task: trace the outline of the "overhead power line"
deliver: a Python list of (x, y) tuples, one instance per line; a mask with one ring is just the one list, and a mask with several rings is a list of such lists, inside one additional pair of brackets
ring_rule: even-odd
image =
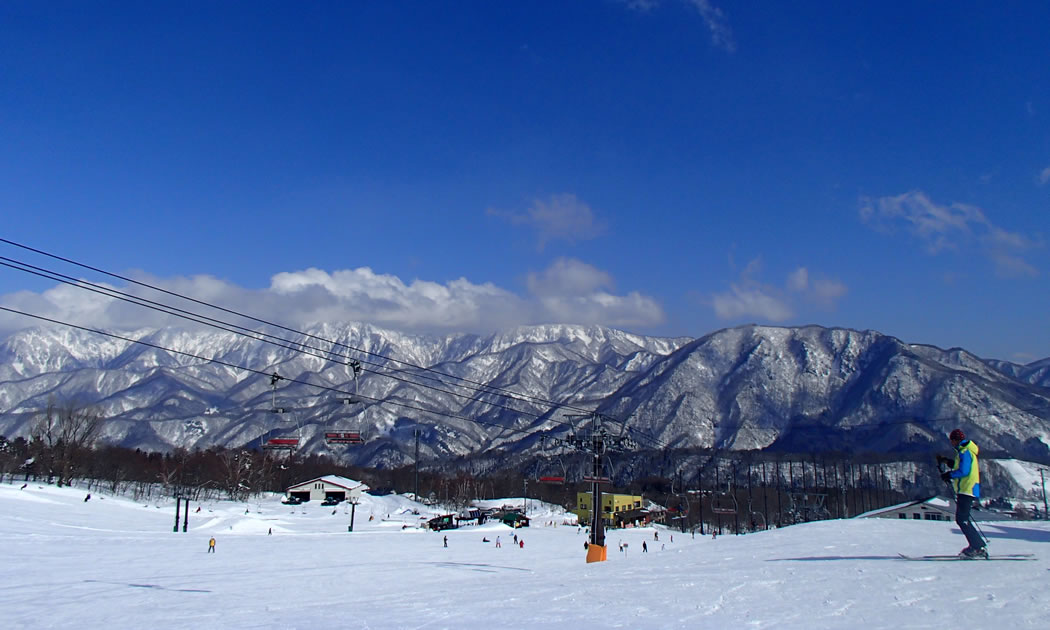
[[(203, 356), (188, 352), (166, 347), (162, 345), (64, 321), (3, 306), (0, 306), (0, 310), (19, 315), (100, 335), (134, 344), (136, 344), (222, 366), (268, 377), (272, 376), (271, 372), (236, 364), (216, 358)], [(304, 380), (281, 376), (281, 380), (327, 391), (344, 396), (352, 395), (355, 397), (369, 400), (377, 404), (396, 406), (435, 415), (499, 428), (507, 431), (529, 435), (534, 434), (537, 430), (518, 429), (470, 417), (422, 407), (389, 399), (380, 399)]]
[[(213, 304), (0, 237), (0, 242), (151, 290), (309, 339), (330, 346), (326, 349), (298, 340), (293, 340), (138, 296), (14, 259), (0, 256), (0, 265), (89, 291), (168, 315), (310, 356), (344, 364), (354, 360), (344, 352), (335, 352), (337, 347), (405, 366), (409, 369), (397, 368), (367, 360), (360, 361), (374, 367), (367, 372), (404, 383), (538, 419), (550, 413), (549, 422), (572, 428), (572, 424), (558, 421), (553, 412), (558, 409), (591, 413), (591, 410), (510, 390), (390, 357), (285, 326), (235, 310)], [(868, 422), (850, 428), (872, 428), (912, 424), (928, 429), (935, 423), (966, 420), (989, 414), (982, 413), (922, 419), (906, 418)], [(627, 421), (605, 418), (623, 426), (625, 431), (658, 449), (667, 449), (670, 445), (649, 432), (627, 426)], [(493, 396), (511, 401), (550, 405), (551, 409), (547, 414), (524, 411), (480, 397)], [(116, 335), (28, 313), (5, 308), (3, 310), (88, 331), (133, 341)], [(1045, 410), (1050, 404), (1021, 408), (995, 414), (1003, 416)], [(463, 388), (477, 395), (469, 395), (406, 378), (434, 381), (444, 386)], [(426, 409), (430, 413), (471, 421), (476, 419)], [(507, 430), (515, 430), (501, 425), (477, 421)], [(186, 353), (153, 345), (159, 349), (180, 354)], [(234, 366), (256, 372), (253, 368)], [(458, 381), (453, 383), (443, 379)]]
[[(0, 265), (15, 269), (106, 296), (169, 315), (246, 337), (258, 341), (311, 356), (331, 361), (333, 356), (345, 359), (342, 364), (349, 365), (350, 357), (296, 341), (287, 339), (259, 331), (254, 331), (241, 326), (152, 301), (52, 271), (30, 265), (4, 257), (0, 257)], [(520, 410), (480, 398), (418, 382), (377, 369), (367, 369), (373, 374), (472, 401), (520, 414), (540, 417), (543, 415)], [(393, 369), (388, 372), (412, 374), (406, 370)], [(517, 399), (513, 396), (503, 394), (505, 398)], [(377, 366), (375, 362), (361, 361)], [(480, 391), (484, 394), (489, 394), (493, 392)], [(450, 384), (437, 380), (444, 385)]]
[[(0, 257), (0, 265), (42, 277), (176, 317), (311, 356), (330, 361), (335, 357), (353, 361), (348, 355), (333, 350), (339, 347), (410, 367), (420, 373), (404, 369), (392, 368), (367, 360), (361, 361), (377, 368), (367, 370), (373, 374), (519, 414), (540, 418), (544, 415), (520, 410), (486, 399), (436, 387), (397, 376), (392, 373), (400, 373), (418, 379), (429, 380), (448, 386), (460, 387), (484, 395), (490, 395), (524, 403), (552, 405), (549, 421), (555, 424), (572, 428), (571, 423), (557, 421), (552, 412), (558, 409), (591, 413), (588, 409), (516, 392), (396, 359), (288, 327), (139, 281), (64, 257), (6, 239), (0, 238), (1, 242), (152, 290), (252, 321), (329, 344), (328, 350), (297, 340), (292, 340), (191, 311), (70, 276), (56, 271), (7, 257)], [(670, 446), (647, 432), (631, 429), (639, 439), (661, 449)], [(626, 422), (608, 418), (627, 429)], [(453, 379), (461, 383), (449, 383), (442, 378)]]
[(474, 390), (517, 399), (590, 414), (591, 410), (539, 397), (513, 392), (507, 389), (447, 373), (410, 362), (385, 356), (368, 350), (321, 337), (232, 309), (214, 304), (115, 273), (65, 257), (0, 237), (0, 242), (53, 259), (151, 290), (248, 320), (328, 344), (409, 367), (416, 370), (463, 382), (480, 389)]

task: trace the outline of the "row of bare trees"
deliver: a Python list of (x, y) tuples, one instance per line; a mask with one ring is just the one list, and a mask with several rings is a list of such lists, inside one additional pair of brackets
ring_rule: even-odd
[(8, 455), (4, 472), (12, 472), (6, 469), (15, 466), (28, 474), (45, 476), (48, 483), (54, 483), (60, 486), (67, 485), (80, 476), (101, 428), (102, 422), (101, 416), (92, 410), (80, 407), (74, 404), (58, 405), (53, 401), (49, 402), (32, 428), (30, 440), (17, 456), (5, 438), (0, 438), (0, 446), (4, 451), (0, 456)]
[[(204, 450), (175, 449), (169, 453), (149, 452), (98, 443), (103, 419), (95, 411), (72, 404), (51, 404), (42, 411), (28, 438), (0, 439), (0, 473), (9, 477), (68, 485), (80, 480), (94, 488), (120, 494), (132, 489), (134, 495), (153, 493), (155, 487), (168, 496), (178, 495), (197, 499), (218, 494), (234, 500), (245, 500), (261, 492), (281, 492), (294, 483), (329, 474), (343, 475), (366, 482), (372, 487), (407, 493), (415, 487), (417, 471), (412, 466), (383, 470), (345, 466), (323, 455), (300, 456), (294, 453), (278, 456), (254, 450), (215, 447)], [(730, 528), (739, 531), (809, 520), (852, 515), (903, 500), (924, 485), (918, 473), (852, 457), (781, 456), (748, 454), (733, 456), (709, 453), (689, 456), (664, 468), (652, 459), (635, 469), (656, 472), (648, 477), (621, 480), (622, 486), (616, 491), (642, 495), (668, 508), (670, 523), (691, 528)], [(473, 499), (527, 496), (570, 507), (576, 504), (577, 483), (551, 487), (536, 483), (536, 476), (507, 468), (476, 474), (459, 466), (444, 471), (436, 463), (417, 473), (421, 496), (449, 506), (465, 506)], [(664, 452), (660, 457), (667, 463), (675, 459)]]
[(348, 474), (352, 471), (322, 457), (273, 456), (253, 450), (217, 448), (191, 451), (179, 447), (168, 453), (150, 452), (104, 444), (100, 439), (104, 420), (97, 411), (72, 403), (61, 405), (50, 400), (30, 429), (29, 436), (12, 439), (0, 436), (0, 473), (9, 480), (40, 481), (61, 486), (82, 482), (88, 487), (120, 494), (132, 487), (135, 495), (152, 494), (154, 486), (169, 496), (178, 495), (199, 498), (202, 493), (219, 491), (227, 497), (236, 500), (243, 500), (259, 492), (283, 490), (294, 482), (326, 474)]

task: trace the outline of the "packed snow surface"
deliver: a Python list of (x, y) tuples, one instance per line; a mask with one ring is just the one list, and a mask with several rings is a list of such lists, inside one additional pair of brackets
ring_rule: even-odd
[[(660, 527), (608, 531), (609, 562), (585, 564), (582, 533), (560, 509), (530, 500), (531, 527), (517, 530), (493, 523), (442, 532), (427, 532), (418, 525), (437, 512), (399, 496), (363, 497), (349, 533), (350, 506), (282, 505), (276, 496), (244, 503), (222, 502), (191, 503), (188, 531), (174, 533), (174, 502), (141, 502), (95, 494), (85, 502), (85, 491), (30, 483), (0, 484), (0, 533), (6, 553), (0, 568), (0, 628), (150, 628), (428, 628), (838, 628), (1045, 628), (1050, 605), (1050, 524), (1011, 522), (982, 523), (993, 554), (1034, 553), (1034, 561), (972, 561), (918, 562), (899, 559), (898, 554), (952, 554), (965, 544), (954, 523), (871, 519), (825, 521), (742, 536), (692, 536)], [(216, 538), (216, 554), (206, 553), (210, 537)], [(516, 534), (525, 547), (511, 544)]]

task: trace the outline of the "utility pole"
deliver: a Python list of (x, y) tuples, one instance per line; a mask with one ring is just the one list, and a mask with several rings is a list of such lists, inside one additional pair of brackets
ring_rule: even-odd
[(704, 522), (703, 499), (702, 465), (698, 465), (698, 492), (699, 502), (698, 511), (700, 534), (704, 536)]
[(418, 428), (414, 428), (413, 433), (415, 440), (414, 463), (414, 487), (413, 489), (415, 501), (420, 502), (419, 491), (418, 465), (419, 461), (419, 439), (422, 431)]
[(1044, 520), (1050, 519), (1050, 516), (1048, 516), (1048, 507), (1046, 490), (1045, 481), (1045, 469), (1040, 468), (1040, 473), (1042, 494), (1044, 505)]
[(184, 497), (180, 495), (176, 495), (176, 511), (173, 532), (179, 532), (180, 508), (185, 500), (185, 510), (182, 516), (183, 520), (183, 526), (182, 531), (186, 532), (188, 528), (188, 524), (189, 504), (190, 500), (188, 497)]
[(351, 520), (348, 529), (349, 532), (353, 532), (354, 523), (355, 517), (356, 506), (359, 502), (358, 498), (351, 494), (351, 495), (348, 501), (351, 506)]
[(765, 460), (762, 460), (762, 521), (763, 519), (762, 527), (766, 529), (770, 529), (770, 483), (765, 481)]
[[(685, 512), (683, 515), (680, 511), (680, 521), (682, 533), (686, 533), (689, 510), (688, 494), (683, 484), (682, 475), (682, 471), (678, 469), (677, 473), (679, 485), (679, 493), (684, 499)], [(684, 505), (681, 501), (679, 505)]]
[(602, 425), (603, 420), (611, 420), (601, 414), (596, 412), (588, 414), (565, 414), (570, 418), (586, 418), (590, 420), (590, 427), (581, 433), (570, 433), (568, 437), (563, 439), (544, 436), (544, 441), (549, 440), (585, 453), (592, 455), (592, 471), (590, 476), (584, 477), (583, 481), (591, 483), (591, 511), (590, 534), (586, 562), (604, 562), (607, 558), (607, 549), (605, 544), (604, 523), (602, 511), (601, 484), (610, 482), (609, 478), (603, 476), (602, 464), (605, 453), (609, 450), (625, 450), (636, 446), (630, 438), (612, 436)]
[(527, 516), (527, 495), (528, 479), (527, 477), (523, 477), (523, 515)]

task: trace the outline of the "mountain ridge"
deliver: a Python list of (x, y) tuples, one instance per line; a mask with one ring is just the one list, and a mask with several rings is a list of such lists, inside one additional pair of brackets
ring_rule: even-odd
[[(1050, 358), (1024, 365), (981, 359), (959, 347), (946, 350), (923, 344), (910, 344), (878, 332), (817, 326), (786, 327), (747, 325), (719, 330), (695, 339), (644, 336), (599, 326), (548, 325), (520, 327), (487, 335), (455, 334), (437, 337), (396, 332), (361, 323), (321, 323), (290, 339), (291, 348), (319, 347), (320, 358), (230, 333), (169, 328), (132, 331), (121, 335), (176, 352), (67, 329), (30, 329), (10, 336), (0, 343), (0, 434), (25, 436), (48, 399), (71, 400), (96, 408), (106, 419), (102, 439), (129, 447), (157, 450), (213, 446), (258, 447), (267, 436), (296, 434), (306, 452), (331, 452), (355, 464), (393, 466), (412, 460), (407, 447), (416, 426), (426, 427), (420, 450), (427, 459), (446, 459), (502, 449), (511, 453), (537, 450), (537, 431), (567, 432), (565, 413), (591, 410), (629, 422), (630, 429), (651, 439), (644, 447), (825, 450), (851, 448), (855, 439), (874, 449), (910, 451), (939, 441), (951, 427), (962, 423), (983, 445), (1023, 457), (1050, 457), (1050, 388), (1045, 384)], [(325, 430), (360, 430), (368, 437), (365, 445), (336, 452), (323, 442)], [(339, 395), (357, 391), (365, 402), (348, 409), (336, 405)], [(293, 408), (295, 426), (268, 413), (274, 405)], [(356, 383), (348, 359), (360, 360), (365, 370)], [(286, 378), (273, 390), (265, 376), (275, 371)], [(253, 373), (207, 361), (219, 361), (257, 371)]]

